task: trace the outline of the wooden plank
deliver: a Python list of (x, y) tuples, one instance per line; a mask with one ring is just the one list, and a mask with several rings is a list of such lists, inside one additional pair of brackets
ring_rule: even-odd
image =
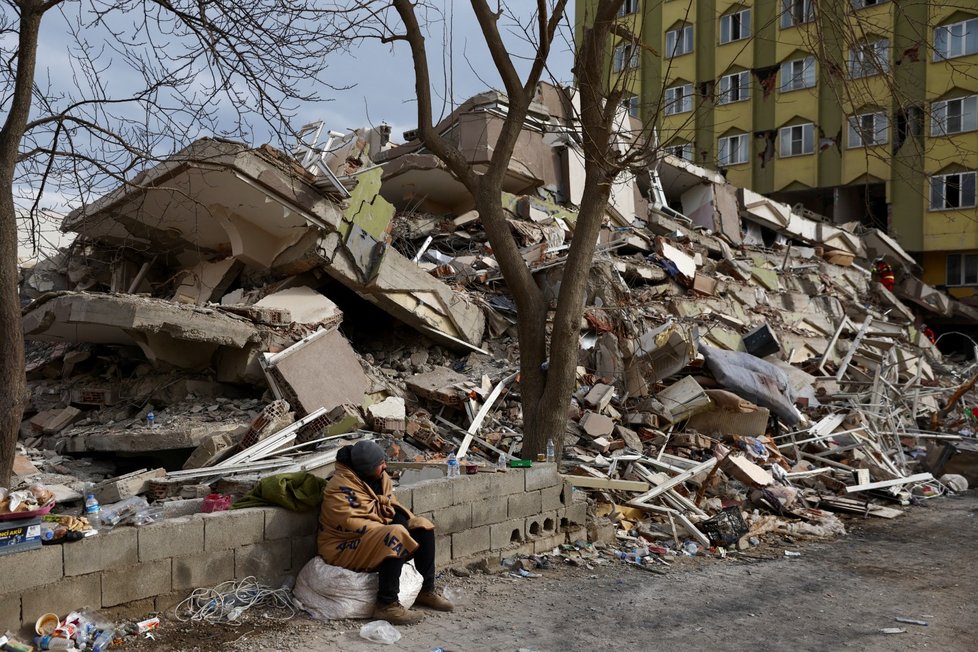
[(872, 320), (872, 315), (868, 315), (862, 325), (848, 350), (846, 355), (840, 364), (836, 376), (836, 381), (842, 381), (849, 364), (860, 345)]
[(643, 505), (633, 505), (639, 508), (654, 512), (669, 515), (670, 521), (674, 518), (680, 522), (690, 535), (706, 548), (711, 546), (709, 539), (682, 513), (672, 508), (654, 505), (641, 504)]
[(818, 504), (820, 508), (825, 508), (848, 513), (865, 514), (877, 517), (891, 519), (901, 515), (904, 511), (894, 508), (871, 504), (840, 497), (832, 497), (830, 498), (821, 498)]
[(715, 457), (688, 470), (653, 488), (644, 494), (632, 500), (629, 504), (633, 506), (643, 506), (647, 501), (660, 495), (691, 478), (705, 471), (708, 471), (719, 462)]
[(468, 429), (456, 454), (457, 459), (464, 457), (471, 443), (473, 435), (477, 434), (483, 422), (500, 396), (504, 387), (514, 380), (518, 376), (518, 371), (502, 379), (494, 388), (474, 418)]
[(846, 494), (851, 493), (908, 484), (928, 481), (934, 479), (931, 473), (920, 473), (911, 476), (857, 485), (846, 486)]
[[(217, 464), (214, 468), (227, 468), (242, 463), (256, 461), (268, 457), (279, 447), (289, 443), (295, 439), (298, 430), (327, 412), (326, 408), (320, 408), (301, 419), (292, 423), (281, 430), (260, 441), (241, 452)], [(171, 472), (169, 476), (174, 476)]]
[(643, 492), (649, 490), (649, 483), (638, 481), (623, 480), (608, 478), (599, 478), (588, 476), (560, 475), (561, 479), (576, 487), (599, 489), (605, 490), (624, 491)]
[[(695, 503), (673, 489), (671, 489), (663, 495), (667, 501), (679, 510), (690, 512), (702, 518), (708, 518), (707, 514), (697, 507)], [(630, 467), (633, 473), (647, 481), (652, 485), (658, 485), (656, 475), (637, 462)]]

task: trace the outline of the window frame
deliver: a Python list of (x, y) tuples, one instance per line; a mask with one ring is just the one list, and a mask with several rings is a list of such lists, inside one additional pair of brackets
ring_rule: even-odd
[[(815, 4), (814, 0), (781, 0), (781, 9), (779, 19), (779, 25), (780, 29), (790, 29), (805, 24), (813, 22), (815, 18)], [(801, 19), (796, 21), (795, 17), (799, 12), (802, 16)], [(800, 12), (792, 10), (797, 6), (800, 8)]]
[(869, 77), (889, 72), (889, 53), (890, 49), (888, 37), (874, 40), (861, 42), (849, 50), (849, 72), (850, 78), (855, 79)]
[[(961, 172), (953, 172), (929, 176), (929, 211), (936, 212), (958, 210), (976, 207), (976, 183), (978, 175), (973, 169)], [(960, 177), (956, 189), (960, 202), (956, 205), (947, 205), (948, 198), (947, 194), (948, 182), (949, 177)], [(967, 197), (968, 185), (963, 179), (970, 178), (970, 203), (964, 203)], [(938, 192), (935, 183), (940, 180), (942, 189)], [(936, 206), (935, 201), (939, 197), (941, 201), (942, 206)]]
[(619, 73), (638, 68), (639, 64), (639, 48), (630, 43), (621, 43), (614, 48), (613, 55), (613, 73)]
[[(678, 143), (665, 146), (667, 153), (689, 162), (693, 162), (693, 143), (689, 142), (682, 143)], [(688, 152), (688, 156), (684, 155)]]
[[(720, 167), (728, 167), (736, 165), (747, 164), (750, 160), (750, 145), (749, 134), (736, 134), (729, 136), (720, 137), (718, 140), (717, 155), (717, 165)], [(733, 160), (729, 158), (732, 151), (741, 152), (743, 157), (742, 160)], [(725, 142), (728, 158), (728, 160), (724, 160), (721, 155)], [(730, 146), (735, 141), (740, 143), (737, 147), (732, 149)]]
[[(944, 137), (962, 133), (966, 133), (978, 130), (978, 93), (939, 101), (931, 102), (931, 137)], [(960, 120), (960, 128), (955, 130), (949, 130), (950, 117), (948, 109), (954, 103), (960, 103), (960, 112), (955, 117)], [(970, 116), (967, 110), (970, 104), (971, 109)]]
[[(694, 90), (692, 82), (668, 87), (664, 90), (664, 96), (665, 102), (663, 112), (665, 116), (677, 115), (685, 113), (689, 113), (693, 111), (693, 104)], [(678, 108), (674, 108), (677, 102), (676, 92), (682, 88), (682, 95), (678, 98), (681, 104)], [(669, 98), (672, 93), (672, 99)]]
[[(789, 125), (779, 128), (778, 134), (779, 140), (779, 158), (791, 158), (801, 156), (805, 156), (814, 154), (815, 148), (814, 142), (815, 138), (814, 123), (809, 122), (793, 125)], [(794, 135), (790, 133), (788, 143), (791, 147), (791, 151), (785, 154), (785, 132), (800, 129), (801, 131), (800, 139), (796, 140)], [(794, 142), (800, 142), (800, 151), (794, 152)], [(809, 149), (806, 152), (806, 134), (807, 132)]]
[(640, 0), (624, 0), (616, 16), (618, 18), (623, 18), (630, 15), (638, 13)]
[[(880, 146), (889, 143), (889, 117), (885, 111), (875, 111), (849, 116), (847, 120), (847, 149), (853, 149)], [(873, 125), (869, 131), (873, 137), (871, 142), (866, 142), (864, 137), (867, 133), (865, 125), (861, 124), (867, 117), (872, 118)], [(877, 137), (882, 131), (882, 138)], [(878, 124), (882, 120), (882, 125)]]
[[(750, 38), (752, 35), (752, 12), (750, 8), (746, 8), (741, 10), (720, 16), (719, 23), (719, 44), (722, 45)], [(734, 17), (737, 17), (738, 35), (735, 39), (733, 36)], [(725, 41), (724, 37), (724, 24), (726, 20), (727, 26), (727, 37)], [(746, 34), (744, 30), (746, 22)], [(743, 15), (746, 14), (746, 21)]]
[[(934, 27), (933, 39), (934, 61), (951, 59), (978, 53), (978, 17), (973, 17), (960, 21)], [(961, 51), (956, 53), (950, 53), (952, 30), (959, 26), (963, 28), (963, 33), (955, 39), (960, 41)], [(940, 33), (947, 34), (944, 38), (944, 53), (939, 46)], [(969, 52), (967, 46), (970, 35), (973, 39), (972, 48)]]
[[(683, 55), (690, 54), (694, 51), (694, 39), (693, 24), (685, 23), (674, 29), (668, 30), (665, 34), (665, 50), (667, 58), (672, 58)], [(676, 51), (681, 44), (689, 48), (682, 51)], [(672, 40), (672, 45), (670, 48), (670, 40)]]
[[(817, 84), (817, 64), (814, 55), (806, 55), (805, 57), (788, 60), (780, 64), (779, 69), (779, 93), (791, 92), (810, 88), (814, 88)], [(793, 70), (790, 75), (791, 83), (790, 87), (785, 84), (785, 70), (787, 66), (792, 68), (797, 64), (801, 65), (801, 74), (797, 76)], [(800, 79), (800, 85), (795, 84), (796, 79)]]
[[(716, 102), (717, 105), (726, 105), (744, 101), (749, 101), (751, 98), (751, 86), (750, 71), (741, 71), (721, 76), (717, 85), (718, 92)], [(731, 83), (725, 92), (724, 88), (724, 81), (734, 77), (742, 78), (735, 87)], [(738, 90), (736, 99), (728, 99), (734, 87)]]
[(632, 95), (622, 101), (622, 106), (625, 108), (628, 115), (636, 118), (640, 117), (640, 99), (638, 95)]
[[(978, 285), (978, 253), (957, 253), (957, 254), (946, 254), (945, 279), (945, 285), (949, 287), (962, 287)], [(952, 282), (951, 275), (952, 259), (956, 259), (957, 273), (957, 279)], [(972, 279), (969, 283), (968, 274), (968, 262), (973, 263), (973, 274)]]

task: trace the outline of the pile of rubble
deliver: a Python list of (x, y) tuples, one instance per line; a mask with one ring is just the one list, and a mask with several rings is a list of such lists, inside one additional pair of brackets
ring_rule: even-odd
[[(290, 153), (213, 139), (201, 140), (101, 199), (68, 215), (62, 228), (78, 235), (73, 245), (22, 273), (31, 403), (22, 436), (40, 466), (66, 455), (113, 454), (118, 467), (101, 469), (109, 480), (153, 460), (164, 469), (140, 469), (131, 484), (158, 499), (193, 496), (282, 471), (330, 472), (338, 443), (348, 437), (387, 435), (393, 455), (404, 461), (442, 461), (451, 453), (480, 465), (520, 456), (521, 426), (515, 308), (467, 191), (416, 139), (395, 146), (385, 125), (319, 143), (320, 123), (305, 131), (312, 139)], [(590, 276), (581, 327), (577, 393), (568, 397), (569, 429), (553, 435), (563, 450), (562, 468), (574, 485), (594, 491), (606, 505), (598, 511), (628, 525), (650, 517), (706, 546), (765, 528), (724, 510), (752, 506), (823, 529), (836, 529), (827, 509), (892, 516), (893, 507), (869, 505), (872, 497), (898, 504), (946, 490), (934, 477), (975, 442), (969, 402), (950, 395), (972, 371), (944, 360), (922, 324), (933, 317), (977, 318), (978, 312), (921, 283), (917, 263), (886, 235), (853, 222), (841, 225), (728, 184), (722, 176), (667, 155), (645, 175), (623, 175), (614, 190)], [(555, 301), (582, 191), (583, 159), (570, 99), (545, 85), (531, 111), (502, 188), (509, 225), (546, 296)], [(490, 160), (493, 134), (506, 112), (506, 96), (493, 92), (471, 98), (442, 123), (474, 165)], [(869, 267), (882, 258), (897, 271), (893, 292), (876, 281)]]

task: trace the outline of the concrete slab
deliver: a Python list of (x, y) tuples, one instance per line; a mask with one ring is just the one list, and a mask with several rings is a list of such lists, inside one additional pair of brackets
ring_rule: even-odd
[(241, 348), (258, 336), (251, 324), (215, 310), (180, 304), (166, 300), (130, 295), (92, 294), (71, 292), (52, 297), (33, 306), (23, 315), (25, 338), (31, 340), (138, 345), (151, 361), (165, 362), (180, 368), (196, 368), (208, 364), (219, 346)]
[(334, 326), (342, 320), (343, 315), (339, 307), (328, 298), (311, 288), (305, 287), (294, 287), (285, 289), (268, 295), (256, 303), (254, 307), (285, 311), (289, 313), (292, 322), (308, 325), (322, 324), (326, 328)]
[(265, 371), (279, 398), (284, 398), (295, 408), (301, 408), (306, 415), (320, 408), (332, 409), (346, 403), (360, 405), (371, 385), (351, 345), (338, 330), (319, 330), (288, 349), (265, 359)]

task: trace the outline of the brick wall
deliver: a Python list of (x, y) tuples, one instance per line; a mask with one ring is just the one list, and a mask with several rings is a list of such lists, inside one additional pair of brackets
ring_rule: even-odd
[[(31, 625), (42, 613), (53, 612), (62, 616), (81, 607), (106, 611), (121, 607), (136, 613), (169, 609), (190, 594), (191, 590), (253, 575), (266, 584), (277, 586), (287, 577), (294, 577), (316, 553), (317, 512), (298, 514), (279, 508), (258, 508), (181, 517), (141, 527), (120, 527), (84, 540), (0, 557), (0, 631)], [(560, 480), (554, 465), (540, 465), (528, 469), (428, 481), (397, 489), (396, 496), (409, 507), (437, 524), (437, 563), (440, 567), (477, 558), (548, 551), (567, 540), (582, 536), (586, 515), (585, 503), (573, 501), (571, 488)]]

